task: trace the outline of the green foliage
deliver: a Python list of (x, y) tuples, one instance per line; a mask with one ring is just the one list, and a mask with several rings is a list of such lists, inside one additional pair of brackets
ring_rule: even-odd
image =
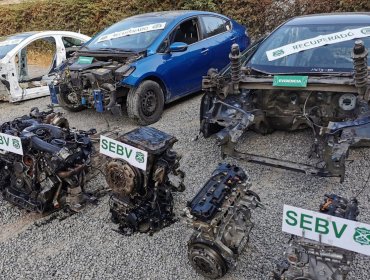
[(1, 6), (0, 15), (0, 35), (4, 35), (33, 30), (69, 30), (91, 35), (126, 17), (137, 14), (155, 11), (187, 9), (208, 10), (222, 13), (235, 19), (248, 27), (250, 35), (256, 37), (270, 31), (275, 27), (293, 16), (308, 14), (312, 13), (354, 11), (370, 11), (370, 0), (160, 0), (128, 0), (124, 1), (118, 0), (68, 0), (62, 1), (46, 0), (44, 1), (32, 1), (6, 6)]
[(214, 0), (186, 0), (181, 8), (188, 10), (201, 10), (217, 12), (218, 11), (218, 7)]

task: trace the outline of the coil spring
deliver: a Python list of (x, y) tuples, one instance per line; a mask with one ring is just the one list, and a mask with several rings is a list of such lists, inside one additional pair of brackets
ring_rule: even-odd
[(353, 49), (352, 57), (354, 65), (355, 75), (354, 73), (355, 86), (359, 89), (361, 94), (365, 93), (367, 85), (368, 70), (367, 67), (367, 58), (368, 52), (366, 49), (362, 40), (357, 40)]
[(231, 53), (230, 51), (229, 57), (231, 64), (231, 78), (234, 88), (234, 92), (238, 93), (239, 91), (239, 83), (241, 79), (241, 58), (239, 46), (238, 44), (233, 44), (231, 48)]

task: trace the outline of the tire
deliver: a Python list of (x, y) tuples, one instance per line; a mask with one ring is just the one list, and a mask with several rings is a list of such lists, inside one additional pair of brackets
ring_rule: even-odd
[(130, 90), (127, 97), (127, 111), (130, 118), (137, 120), (140, 125), (148, 125), (157, 122), (161, 117), (163, 112), (164, 104), (164, 94), (162, 89), (159, 84), (155, 82), (150, 80), (143, 81), (136, 89)]
[(57, 94), (58, 104), (59, 102), (60, 106), (68, 111), (73, 112), (79, 112), (85, 109), (86, 107), (80, 104), (74, 104), (69, 101), (67, 95), (67, 93), (61, 90), (59, 94)]

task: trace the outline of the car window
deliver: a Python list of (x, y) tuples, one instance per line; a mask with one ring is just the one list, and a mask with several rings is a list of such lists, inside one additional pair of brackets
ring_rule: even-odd
[(157, 52), (160, 53), (165, 53), (168, 49), (170, 45), (171, 44), (175, 42), (183, 42), (189, 44), (195, 43), (196, 42), (200, 40), (199, 33), (199, 26), (198, 21), (195, 17), (194, 19), (188, 20), (182, 23), (175, 28), (166, 39), (163, 40), (163, 41), (158, 48)]
[(177, 42), (181, 42), (185, 43), (189, 45), (199, 41), (199, 29), (198, 20), (194, 18), (181, 23), (181, 24), (177, 26), (173, 32), (171, 33), (170, 38), (171, 43)]
[(67, 59), (71, 57), (71, 56), (86, 42), (80, 39), (69, 37), (62, 37), (62, 40), (65, 47), (66, 57)]
[(231, 29), (231, 25), (230, 21), (227, 21), (221, 18), (213, 16), (202, 16), (202, 20), (205, 30), (204, 29), (204, 34), (205, 38), (211, 37), (216, 35), (227, 31)]
[(25, 39), (33, 35), (35, 33), (24, 33), (20, 34), (17, 34), (9, 36), (0, 37), (0, 59), (4, 58), (7, 54), (9, 52), (19, 44)]
[[(331, 36), (336, 33), (364, 27), (364, 25), (354, 24), (347, 24), (330, 25), (321, 24), (309, 25), (289, 25), (283, 26), (273, 33), (264, 41), (248, 63), (248, 66), (263, 72), (274, 73), (299, 73), (322, 72), (350, 72), (353, 68), (353, 61), (351, 57), (352, 50), (356, 39), (344, 41), (346, 40), (335, 43), (304, 50), (272, 60), (267, 57), (267, 53), (272, 50), (278, 49), (290, 44), (294, 44), (303, 40), (308, 40), (314, 44), (320, 36)], [(362, 38), (366, 46), (370, 44), (370, 37)], [(368, 57), (368, 63), (370, 63), (370, 57)]]
[(89, 42), (85, 47), (91, 50), (118, 49), (126, 51), (139, 51), (147, 49), (162, 32), (173, 19), (169, 18), (156, 17), (135, 17), (126, 19), (111, 26), (89, 41)]
[(79, 47), (83, 45), (84, 43), (85, 42), (81, 40), (76, 38), (68, 37), (62, 37), (62, 39), (63, 43), (66, 48), (75, 47)]

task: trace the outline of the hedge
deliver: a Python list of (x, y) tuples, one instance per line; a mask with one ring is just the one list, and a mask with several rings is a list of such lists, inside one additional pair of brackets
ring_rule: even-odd
[(354, 11), (370, 11), (370, 0), (341, 0), (337, 1), (329, 0), (212, 0), (128, 0), (124, 1), (114, 0), (69, 0), (61, 1), (45, 0), (43, 1), (31, 1), (18, 4), (0, 6), (0, 35), (6, 35), (25, 31), (44, 30), (62, 30), (79, 31), (90, 36), (110, 25), (126, 17), (141, 13), (164, 10), (189, 9), (195, 9), (219, 12), (235, 19), (248, 27), (252, 37), (256, 37), (269, 31), (290, 17), (312, 13)]

